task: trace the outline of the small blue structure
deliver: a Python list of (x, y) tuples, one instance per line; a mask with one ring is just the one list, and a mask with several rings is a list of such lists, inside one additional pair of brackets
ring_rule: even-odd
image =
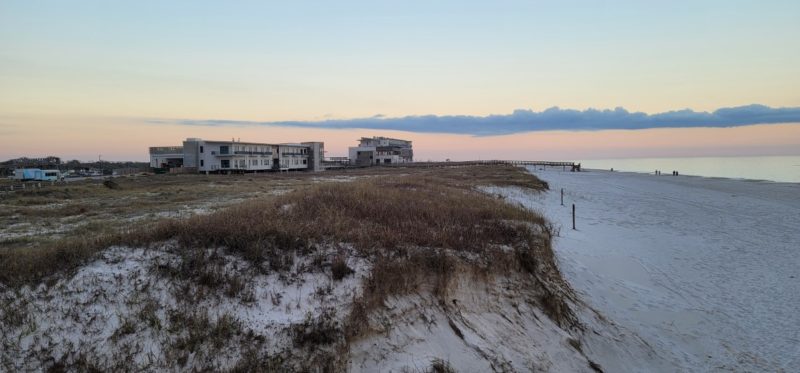
[(59, 170), (39, 170), (41, 171), (36, 173), (36, 180), (39, 181), (57, 181), (61, 178), (61, 174)]
[(24, 181), (34, 180), (35, 181), (57, 181), (61, 178), (61, 174), (59, 170), (44, 170), (32, 168), (28, 168), (24, 169), (19, 169), (15, 170), (14, 175), (14, 179)]
[(35, 180), (37, 171), (38, 172), (42, 172), (41, 171), (40, 169), (16, 169), (14, 172), (14, 179), (17, 180), (23, 180), (21, 181), (30, 180)]

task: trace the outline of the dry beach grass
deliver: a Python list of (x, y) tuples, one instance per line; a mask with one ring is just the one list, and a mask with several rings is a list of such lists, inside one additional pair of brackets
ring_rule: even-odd
[[(59, 277), (74, 270), (110, 246), (147, 247), (170, 241), (177, 245), (176, 252), (183, 258), (177, 267), (159, 267), (160, 274), (247, 302), (253, 298), (246, 272), (232, 276), (224, 271), (223, 255), (234, 255), (248, 262), (255, 273), (287, 273), (298, 256), (317, 256), (324, 247), (349, 246), (352, 252), (341, 251), (331, 260), (312, 260), (318, 270), (329, 271), (335, 281), (351, 275), (345, 255), (356, 255), (372, 264), (363, 284), (363, 292), (352, 300), (352, 307), (343, 324), (332, 325), (320, 317), (294, 329), (296, 347), (337, 344), (342, 346), (371, 332), (368, 314), (382, 307), (386, 299), (420, 291), (431, 292), (446, 306), (449, 288), (454, 279), (464, 276), (483, 278), (515, 273), (526, 277), (534, 298), (525, 300), (537, 304), (555, 323), (567, 328), (576, 326), (575, 317), (568, 306), (569, 288), (560, 277), (550, 245), (552, 230), (540, 215), (476, 190), (478, 186), (497, 185), (543, 190), (547, 185), (518, 167), (472, 166), (434, 169), (402, 168), (379, 168), (321, 175), (282, 175), (218, 177), (158, 176), (145, 182), (121, 180), (117, 189), (89, 186), (69, 191), (85, 198), (72, 198), (62, 207), (39, 214), (24, 199), (51, 198), (61, 201), (54, 195), (22, 195), (4, 199), (3, 204), (19, 206), (14, 215), (19, 219), (88, 215), (88, 203), (96, 219), (88, 227), (78, 228), (56, 239), (25, 244), (12, 244), (0, 249), (0, 283), (13, 287)], [(179, 218), (163, 218), (127, 221), (119, 219), (110, 226), (95, 222), (124, 208), (123, 214), (134, 214), (139, 208), (148, 209), (156, 204), (147, 199), (153, 188), (161, 191), (164, 203), (174, 209), (175, 203), (169, 197), (177, 197), (185, 206), (215, 197), (220, 184), (225, 182), (225, 193), (245, 200), (208, 213)], [(344, 364), (333, 352), (325, 356), (320, 364), (337, 370)], [(360, 177), (347, 183), (318, 181), (318, 177), (343, 176)], [(209, 337), (199, 332), (200, 340), (182, 340), (187, 348), (228, 331), (222, 330)], [(135, 202), (125, 208), (113, 202), (125, 196)], [(239, 365), (251, 369), (261, 366), (246, 358)], [(283, 194), (269, 193), (276, 189), (292, 191)]]
[[(78, 265), (103, 248), (118, 244), (141, 245), (150, 243), (171, 235), (206, 246), (219, 244), (247, 254), (247, 246), (257, 246), (259, 241), (271, 240), (294, 247), (295, 242), (282, 242), (286, 234), (296, 237), (343, 239), (357, 243), (363, 248), (370, 245), (391, 246), (412, 238), (419, 245), (429, 243), (446, 248), (463, 243), (474, 245), (480, 234), (501, 233), (502, 227), (482, 228), (483, 232), (468, 232), (459, 238), (451, 227), (458, 222), (464, 223), (473, 214), (505, 213), (537, 220), (531, 214), (521, 210), (509, 210), (506, 206), (484, 205), (486, 198), (468, 190), (477, 185), (512, 185), (540, 189), (547, 186), (533, 176), (511, 167), (463, 167), (448, 169), (389, 169), (357, 170), (339, 174), (325, 174), (326, 177), (347, 176), (354, 177), (373, 176), (376, 180), (366, 184), (317, 186), (313, 174), (238, 176), (166, 175), (119, 179), (119, 190), (105, 188), (99, 180), (59, 188), (13, 192), (0, 197), (3, 207), (0, 217), (7, 228), (18, 225), (32, 232), (0, 239), (0, 283), (19, 285)], [(211, 210), (248, 200), (211, 217), (198, 217), (189, 224), (169, 217), (197, 207), (208, 208), (208, 200), (219, 201)], [(286, 191), (304, 189), (290, 196), (276, 199), (273, 191)], [(48, 232), (47, 227), (62, 225), (68, 229)], [(379, 225), (360, 231), (350, 229), (362, 225)], [(288, 213), (286, 209), (297, 204), (301, 207)], [(316, 210), (324, 215), (310, 216), (308, 212)], [(65, 218), (73, 218), (77, 223), (64, 223)], [(443, 203), (442, 195), (451, 198), (448, 204)], [(202, 223), (203, 229), (187, 228)], [(462, 189), (458, 194), (451, 194), (456, 189)]]

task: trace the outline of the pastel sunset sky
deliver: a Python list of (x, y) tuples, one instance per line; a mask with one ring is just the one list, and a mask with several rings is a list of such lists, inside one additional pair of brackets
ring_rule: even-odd
[(186, 137), (273, 142), (325, 141), (329, 156), (341, 156), (361, 136), (385, 135), (414, 140), (417, 160), (498, 158), (574, 160), (617, 157), (800, 154), (800, 1), (677, 0), (673, 1), (163, 1), (6, 1), (0, 1), (0, 159), (54, 155), (67, 159), (146, 160), (148, 146), (179, 144)]

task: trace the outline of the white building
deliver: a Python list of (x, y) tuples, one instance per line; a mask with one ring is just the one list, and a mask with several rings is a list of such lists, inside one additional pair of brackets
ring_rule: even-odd
[(370, 138), (362, 137), (359, 141), (359, 146), (349, 148), (349, 155), (350, 163), (354, 165), (362, 166), (384, 164), (392, 164), (413, 162), (412, 141), (383, 137), (374, 137)]
[(216, 173), (221, 172), (246, 172), (292, 170), (300, 170), (323, 171), (322, 160), (324, 152), (324, 146), (322, 142), (307, 142), (295, 144), (273, 144), (233, 141), (218, 141), (190, 138), (183, 142), (183, 147), (160, 147), (150, 148), (151, 167), (158, 168), (172, 168), (181, 167), (202, 172)]
[(156, 168), (167, 169), (177, 167), (181, 167), (183, 164), (183, 148), (179, 146), (162, 146), (158, 147), (149, 147), (150, 159), (150, 168)]

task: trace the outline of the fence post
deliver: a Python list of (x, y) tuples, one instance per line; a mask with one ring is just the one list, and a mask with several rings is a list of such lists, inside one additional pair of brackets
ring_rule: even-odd
[(572, 220), (573, 230), (576, 230), (576, 226), (575, 221), (576, 221), (575, 214), (575, 205), (573, 202), (572, 207)]

